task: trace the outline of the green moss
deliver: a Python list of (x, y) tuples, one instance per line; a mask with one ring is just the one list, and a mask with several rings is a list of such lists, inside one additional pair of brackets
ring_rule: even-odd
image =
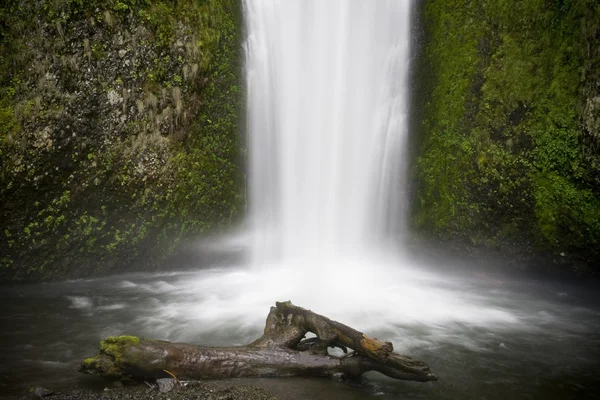
[(111, 355), (117, 359), (122, 353), (124, 346), (135, 346), (139, 345), (140, 341), (139, 337), (131, 336), (111, 336), (106, 338), (100, 342), (100, 352)]
[(442, 237), (458, 239), (468, 243), (491, 245), (510, 243), (520, 246), (534, 246), (541, 250), (576, 253), (589, 260), (599, 258), (600, 228), (597, 222), (600, 215), (600, 193), (600, 165), (589, 161), (590, 145), (586, 143), (580, 122), (581, 105), (587, 102), (582, 86), (583, 66), (593, 64), (584, 28), (600, 14), (600, 7), (584, 0), (571, 2), (532, 0), (509, 3), (498, 0), (485, 0), (480, 2), (427, 0), (424, 6), (423, 19), (427, 32), (422, 75), (431, 82), (420, 95), (427, 100), (420, 127), (422, 142), (416, 173), (419, 184), (415, 213), (415, 224), (420, 229)]
[(83, 360), (82, 364), (87, 367), (90, 367), (97, 359), (97, 357), (91, 357), (84, 360)]
[(129, 379), (124, 371), (124, 363), (122, 360), (125, 350), (130, 347), (139, 345), (140, 339), (133, 336), (111, 336), (101, 341), (100, 344), (99, 354), (97, 356), (88, 358), (82, 361), (80, 369), (88, 373), (110, 378), (125, 380)]
[[(39, 279), (107, 272), (125, 267), (144, 254), (149, 262), (158, 263), (184, 238), (231, 224), (240, 210), (242, 183), (239, 165), (238, 123), (240, 107), (239, 78), (240, 4), (233, 0), (177, 1), (110, 0), (21, 2), (10, 0), (0, 5), (0, 90), (0, 168), (3, 229), (13, 234), (9, 241), (0, 241), (2, 260), (0, 278)], [(117, 111), (135, 109), (121, 129), (111, 131), (113, 123), (104, 123), (109, 89), (116, 85), (113, 95), (123, 99), (122, 90), (131, 90), (131, 97), (116, 106)], [(60, 62), (60, 69), (50, 63), (33, 63), (33, 56), (47, 53)], [(129, 75), (113, 65), (127, 59)], [(75, 96), (89, 88), (81, 100)], [(76, 110), (86, 110), (86, 114), (75, 116)]]
[[(109, 367), (104, 366), (103, 376), (107, 377), (124, 378), (122, 370), (121, 360), (124, 352), (127, 347), (140, 345), (140, 338), (133, 336), (110, 336), (100, 342), (100, 355), (92, 359), (92, 364), (95, 362), (101, 362)], [(102, 358), (102, 354), (109, 355), (112, 359), (110, 363), (105, 363)]]

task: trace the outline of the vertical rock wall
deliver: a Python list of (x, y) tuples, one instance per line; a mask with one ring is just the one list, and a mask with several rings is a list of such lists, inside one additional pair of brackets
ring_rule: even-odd
[(558, 261), (567, 260), (594, 266), (600, 258), (600, 169), (599, 146), (600, 78), (599, 36), (600, 6), (595, 0), (530, 0), (513, 2), (500, 0), (467, 1), (463, 0), (425, 0), (422, 4), (422, 21), (425, 31), (425, 45), (416, 79), (421, 81), (417, 98), (424, 107), (419, 110), (420, 156), (414, 171), (417, 185), (414, 219), (415, 226), (422, 232), (462, 244), (512, 250), (523, 255), (544, 254)]
[(1, 32), (0, 43), (0, 204), (0, 276), (6, 279), (44, 279), (120, 270), (135, 261), (159, 262), (183, 238), (234, 222), (242, 203), (239, 155), (240, 68), (239, 5), (235, 0), (173, 1), (124, 0), (12, 0), (0, 7)]

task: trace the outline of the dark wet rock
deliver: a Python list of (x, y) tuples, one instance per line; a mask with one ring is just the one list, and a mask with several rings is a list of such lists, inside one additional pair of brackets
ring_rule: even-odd
[(343, 381), (347, 379), (346, 375), (342, 373), (337, 373), (333, 374), (332, 378), (337, 381)]
[(177, 383), (175, 379), (169, 378), (163, 378), (161, 379), (157, 379), (156, 382), (158, 386), (158, 390), (162, 393), (167, 393), (173, 391)]
[[(239, 77), (237, 26), (242, 26), (231, 0), (178, 1), (4, 1), (0, 2), (0, 174), (0, 234), (0, 280), (43, 280), (104, 274), (127, 267), (158, 269), (166, 264), (161, 262), (188, 238), (224, 224), (229, 225), (239, 206), (243, 190), (238, 168), (237, 122)], [(209, 15), (212, 23), (195, 23)]]
[(54, 393), (54, 391), (47, 389), (43, 387), (37, 387), (33, 390), (33, 394), (36, 396), (41, 398), (53, 395)]

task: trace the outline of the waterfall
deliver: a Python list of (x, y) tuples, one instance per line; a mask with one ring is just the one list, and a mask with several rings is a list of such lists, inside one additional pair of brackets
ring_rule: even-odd
[[(216, 245), (238, 250), (250, 247), (252, 262), (199, 271), (198, 275), (185, 276), (177, 293), (184, 299), (179, 305), (167, 304), (164, 313), (170, 316), (176, 309), (190, 315), (193, 331), (226, 325), (230, 331), (248, 332), (264, 328), (264, 311), (276, 301), (289, 300), (367, 332), (377, 332), (403, 349), (422, 346), (423, 336), (447, 337), (447, 326), (470, 324), (480, 326), (516, 324), (519, 320), (509, 312), (488, 306), (470, 286), (447, 274), (453, 265), (451, 260), (443, 259), (444, 274), (432, 270), (432, 266), (406, 253), (399, 252), (396, 238), (404, 232), (405, 151), (407, 135), (407, 77), (409, 58), (410, 0), (243, 0), (247, 37), (244, 43), (246, 58), (249, 171), (249, 229), (217, 241)], [(418, 334), (407, 334), (407, 326), (418, 326)], [(386, 245), (388, 237), (393, 239), (391, 247)]]
[(248, 102), (249, 212), (253, 231), (252, 260), (257, 265), (310, 259), (303, 267), (318, 266), (324, 260), (365, 253), (383, 239), (403, 233), (405, 170), (404, 164), (407, 129), (407, 79), (410, 50), (410, 0), (244, 0), (247, 34), (245, 46)]

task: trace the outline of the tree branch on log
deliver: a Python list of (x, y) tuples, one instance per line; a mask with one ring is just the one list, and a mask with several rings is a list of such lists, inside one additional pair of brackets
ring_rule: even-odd
[[(339, 374), (349, 377), (357, 377), (368, 371), (377, 371), (392, 378), (425, 382), (438, 379), (424, 362), (394, 353), (392, 344), (368, 336), (352, 328), (306, 309), (294, 305), (289, 302), (276, 302), (276, 307), (272, 307), (267, 318), (263, 336), (248, 345), (233, 347), (203, 347), (195, 345), (139, 338), (130, 336), (110, 337), (101, 341), (99, 354), (82, 362), (79, 372), (115, 379), (128, 380), (157, 379), (167, 377), (165, 370), (171, 372), (180, 379), (218, 379), (236, 377), (254, 377), (331, 376)], [(328, 355), (327, 347), (339, 347), (346, 353), (350, 348), (354, 352), (340, 357)], [(305, 339), (308, 332), (314, 333), (317, 337)]]

